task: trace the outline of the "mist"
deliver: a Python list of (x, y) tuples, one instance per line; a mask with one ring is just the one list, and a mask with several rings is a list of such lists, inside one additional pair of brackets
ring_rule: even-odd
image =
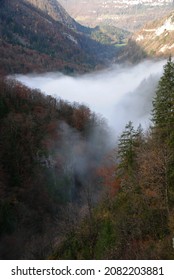
[(70, 102), (78, 102), (87, 106), (93, 111), (105, 118), (108, 124), (112, 129), (116, 138), (121, 132), (130, 119), (136, 127), (141, 123), (144, 128), (147, 128), (150, 122), (152, 105), (152, 101), (159, 79), (163, 72), (163, 66), (167, 61), (156, 61), (156, 62), (148, 60), (135, 66), (121, 66), (115, 65), (104, 71), (73, 77), (64, 75), (60, 73), (47, 73), (40, 75), (16, 75), (15, 78), (30, 88), (35, 88), (39, 89), (46, 94), (51, 95), (57, 98), (61, 98)]

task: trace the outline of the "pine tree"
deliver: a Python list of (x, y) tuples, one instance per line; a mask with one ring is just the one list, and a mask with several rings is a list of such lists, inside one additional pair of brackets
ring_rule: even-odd
[(174, 61), (173, 63), (170, 56), (164, 68), (164, 72), (159, 82), (155, 97), (153, 101), (153, 109), (152, 113), (153, 117), (153, 136), (156, 141), (156, 145), (161, 146), (166, 155), (165, 157), (167, 158), (165, 169), (166, 169), (165, 176), (166, 187), (163, 187), (168, 190), (168, 198), (171, 206), (174, 201), (174, 173), (173, 169), (174, 163)]
[(171, 142), (173, 134), (174, 122), (174, 64), (171, 59), (171, 57), (170, 56), (167, 62), (167, 63), (164, 67), (164, 71), (163, 75), (160, 80), (157, 88), (156, 95), (153, 101), (153, 111), (152, 111), (154, 127), (158, 133), (158, 137), (159, 135), (161, 140), (162, 139), (167, 143)]
[(119, 166), (119, 170), (125, 174), (126, 173), (130, 175), (133, 171), (135, 166), (136, 156), (136, 147), (138, 146), (142, 139), (142, 129), (140, 125), (137, 130), (135, 130), (131, 121), (125, 126), (125, 129), (120, 137), (118, 147), (119, 162), (120, 160)]

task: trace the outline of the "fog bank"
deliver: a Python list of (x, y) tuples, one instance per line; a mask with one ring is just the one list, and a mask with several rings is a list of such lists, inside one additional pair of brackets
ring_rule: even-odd
[(140, 122), (145, 127), (149, 126), (152, 100), (159, 79), (163, 72), (163, 66), (167, 61), (160, 61), (156, 62), (152, 61), (146, 61), (135, 66), (120, 66), (116, 65), (106, 71), (75, 77), (66, 76), (59, 73), (48, 73), (40, 75), (16, 75), (15, 78), (29, 87), (39, 89), (46, 94), (52, 95), (59, 98), (73, 102), (77, 102), (85, 104), (93, 111), (98, 114), (101, 114), (112, 128), (117, 137), (122, 130), (123, 130), (125, 125), (131, 119), (136, 127)]

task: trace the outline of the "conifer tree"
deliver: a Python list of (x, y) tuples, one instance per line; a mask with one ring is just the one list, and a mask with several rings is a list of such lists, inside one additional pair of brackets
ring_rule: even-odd
[(172, 205), (174, 201), (174, 173), (173, 169), (174, 161), (174, 64), (170, 56), (164, 68), (164, 72), (159, 82), (155, 97), (153, 101), (153, 109), (152, 113), (153, 119), (153, 137), (155, 137), (157, 145), (162, 146), (163, 151), (165, 151), (165, 157), (167, 158), (166, 163), (165, 170), (166, 168), (165, 177), (165, 184), (164, 188), (168, 191), (168, 200), (170, 201), (170, 205)]
[(174, 64), (171, 59), (171, 57), (170, 56), (167, 62), (167, 63), (164, 67), (164, 71), (163, 75), (160, 80), (157, 88), (156, 95), (153, 101), (153, 111), (152, 111), (154, 127), (158, 133), (158, 137), (159, 135), (161, 140), (162, 139), (167, 143), (171, 142), (173, 134), (174, 122)]
[(136, 156), (136, 146), (137, 146), (139, 141), (141, 141), (142, 137), (142, 129), (140, 125), (137, 130), (135, 130), (131, 121), (125, 126), (125, 129), (120, 137), (118, 147), (118, 153), (120, 162), (119, 165), (119, 169), (122, 170), (123, 173), (126, 173), (131, 174), (134, 168)]

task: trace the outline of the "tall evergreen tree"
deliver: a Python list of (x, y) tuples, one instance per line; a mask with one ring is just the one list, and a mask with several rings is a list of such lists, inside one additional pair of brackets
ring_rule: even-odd
[(163, 149), (166, 155), (165, 156), (167, 159), (165, 169), (166, 169), (165, 176), (166, 187), (164, 186), (168, 191), (168, 197), (171, 207), (174, 201), (174, 173), (173, 169), (174, 163), (174, 63), (170, 56), (164, 68), (164, 72), (159, 82), (155, 97), (153, 101), (153, 109), (152, 113), (153, 117), (153, 135), (156, 139), (158, 145), (163, 145)]
[(162, 139), (167, 143), (171, 142), (173, 134), (174, 122), (174, 61), (173, 63), (170, 56), (167, 62), (167, 63), (164, 67), (164, 71), (163, 75), (160, 80), (157, 88), (156, 95), (153, 101), (153, 111), (152, 111), (154, 127), (158, 133), (160, 137), (160, 139)]
[(142, 140), (142, 129), (140, 125), (137, 130), (135, 130), (131, 121), (125, 126), (125, 129), (120, 137), (118, 147), (118, 152), (119, 160), (120, 162), (118, 168), (119, 166), (120, 173), (126, 174), (131, 176), (134, 171), (135, 166), (136, 162), (136, 148)]

